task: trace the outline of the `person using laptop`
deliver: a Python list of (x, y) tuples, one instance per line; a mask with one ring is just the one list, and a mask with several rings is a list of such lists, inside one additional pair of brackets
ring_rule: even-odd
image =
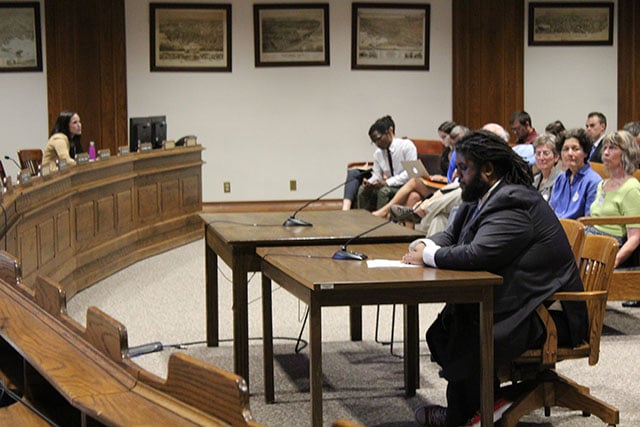
[(358, 179), (358, 175), (362, 176), (361, 171), (357, 170), (348, 172), (345, 188), (342, 210), (347, 210), (351, 208), (354, 201), (357, 200), (358, 207), (372, 211), (379, 208), (388, 202), (398, 190), (402, 186), (409, 180), (409, 176), (402, 166), (403, 160), (417, 160), (417, 150), (412, 140), (395, 137), (395, 121), (388, 115), (377, 120), (370, 128), (368, 133), (372, 143), (377, 147), (374, 153), (373, 167), (369, 178), (363, 178), (361, 185)]
[[(423, 178), (413, 178), (406, 183), (403, 187), (399, 189), (391, 200), (379, 209), (373, 212), (373, 215), (385, 218), (389, 218), (391, 210), (391, 206), (396, 205), (405, 206), (409, 209), (422, 201), (430, 195), (434, 193), (434, 188), (427, 185)], [(450, 141), (450, 146), (455, 147), (455, 143), (470, 131), (466, 126), (457, 125), (452, 130), (448, 137)], [(450, 183), (450, 174), (446, 177), (433, 175), (429, 178), (437, 182)], [(452, 158), (454, 158), (455, 150), (452, 153)], [(452, 168), (451, 174), (454, 172)]]

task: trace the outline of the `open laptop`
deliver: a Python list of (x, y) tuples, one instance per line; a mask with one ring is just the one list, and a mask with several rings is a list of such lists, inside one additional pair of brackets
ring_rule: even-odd
[(422, 161), (418, 159), (419, 160), (412, 160), (402, 161), (402, 165), (404, 169), (408, 173), (411, 178), (416, 178), (418, 177), (428, 179), (431, 175), (427, 170), (424, 165)]

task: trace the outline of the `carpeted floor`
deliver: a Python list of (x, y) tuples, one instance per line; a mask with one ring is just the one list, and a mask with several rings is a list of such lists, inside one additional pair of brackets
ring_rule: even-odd
[[(233, 369), (231, 341), (232, 327), (230, 269), (220, 262), (220, 337), (225, 339), (217, 349), (205, 346), (204, 265), (204, 241), (200, 240), (136, 264), (100, 282), (75, 296), (68, 304), (69, 314), (84, 324), (86, 309), (92, 305), (97, 306), (127, 326), (130, 346), (159, 341), (165, 346), (163, 351), (140, 356), (135, 359), (142, 367), (165, 377), (168, 355), (181, 343), (184, 351), (200, 359), (229, 370)], [(438, 367), (430, 361), (425, 343), (421, 345), (421, 388), (415, 397), (408, 399), (403, 396), (403, 370), (401, 358), (390, 354), (389, 347), (374, 341), (376, 307), (365, 307), (363, 311), (363, 342), (349, 342), (348, 308), (323, 308), (323, 330), (324, 420), (326, 426), (338, 418), (345, 418), (371, 426), (413, 426), (413, 409), (426, 402), (444, 404), (445, 381), (437, 376)], [(256, 420), (268, 426), (302, 426), (310, 424), (310, 413), (307, 350), (295, 353), (296, 339), (299, 334), (305, 306), (275, 284), (273, 289), (274, 323), (275, 346), (276, 404), (265, 405), (263, 393), (260, 297), (260, 273), (250, 276), (249, 289), (250, 313), (250, 364), (251, 406)], [(561, 363), (558, 368), (562, 373), (590, 388), (594, 395), (620, 408), (621, 426), (640, 426), (640, 391), (635, 383), (640, 357), (640, 309), (625, 309), (618, 303), (609, 303), (599, 363), (591, 368), (584, 360)], [(604, 424), (596, 417), (583, 418), (579, 412), (553, 408), (551, 417), (546, 418), (540, 410), (522, 419), (520, 426), (599, 426)], [(420, 305), (421, 328), (425, 330), (443, 305), (437, 304)], [(387, 340), (391, 333), (391, 306), (382, 306), (379, 337)], [(402, 311), (400, 307), (396, 314), (395, 340), (401, 340)], [(393, 352), (402, 353), (402, 343), (397, 342)], [(308, 337), (306, 329), (301, 337)]]

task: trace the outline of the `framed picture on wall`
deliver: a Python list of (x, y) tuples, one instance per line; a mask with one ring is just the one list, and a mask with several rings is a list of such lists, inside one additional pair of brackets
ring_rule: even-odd
[(543, 2), (529, 3), (528, 38), (528, 45), (613, 45), (613, 2), (587, 3)]
[(231, 72), (231, 4), (224, 4), (150, 3), (150, 71), (214, 71)]
[(255, 67), (330, 65), (329, 35), (329, 4), (310, 4), (254, 4), (254, 39)]
[(420, 70), (429, 70), (430, 12), (430, 4), (420, 4), (352, 3), (352, 55), (351, 69)]
[(40, 4), (36, 2), (8, 2), (0, 4), (0, 72), (10, 72), (43, 71), (40, 14)]

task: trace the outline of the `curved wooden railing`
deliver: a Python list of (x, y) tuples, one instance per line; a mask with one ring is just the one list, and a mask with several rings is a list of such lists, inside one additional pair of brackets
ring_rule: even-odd
[(32, 286), (38, 274), (49, 277), (63, 284), (69, 297), (88, 286), (139, 260), (200, 238), (202, 234), (202, 224), (197, 214), (202, 210), (201, 145), (118, 156), (68, 168), (43, 177), (35, 177), (28, 183), (15, 186), (4, 194), (0, 206), (0, 247), (18, 258), (22, 266), (25, 285)]

